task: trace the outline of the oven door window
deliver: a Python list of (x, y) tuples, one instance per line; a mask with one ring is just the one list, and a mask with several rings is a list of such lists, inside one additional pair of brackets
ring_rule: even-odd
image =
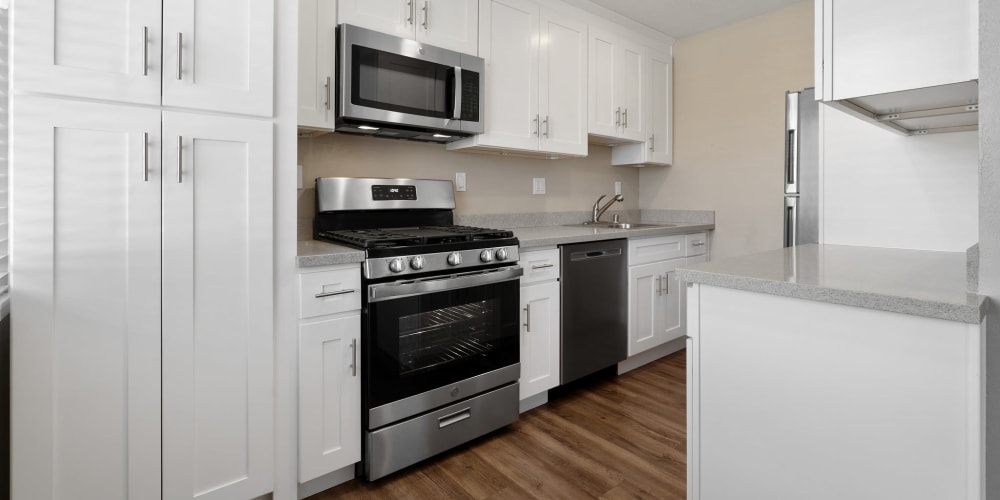
[(369, 407), (375, 407), (517, 363), (519, 354), (518, 333), (518, 280), (494, 284), (389, 300), (369, 304), (369, 333), (366, 345)]
[(437, 118), (451, 118), (454, 105), (454, 68), (435, 63), (356, 45), (352, 45), (352, 65), (351, 102), (356, 105), (407, 114)]

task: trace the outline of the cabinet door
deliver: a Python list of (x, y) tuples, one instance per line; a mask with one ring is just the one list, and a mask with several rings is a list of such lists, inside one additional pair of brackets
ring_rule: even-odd
[(589, 33), (589, 86), (588, 133), (610, 137), (615, 137), (619, 135), (619, 127), (621, 120), (621, 104), (618, 100), (620, 92), (617, 87), (619, 82), (615, 77), (616, 60), (619, 56), (615, 37), (611, 34), (591, 26)]
[(615, 71), (615, 76), (619, 82), (617, 88), (620, 92), (618, 100), (622, 108), (620, 136), (631, 140), (644, 142), (647, 138), (645, 134), (644, 122), (647, 104), (643, 95), (644, 78), (646, 73), (644, 51), (642, 46), (622, 39), (619, 44), (620, 50)]
[(885, 0), (873, 3), (862, 0), (837, 0), (825, 30), (829, 35), (825, 43), (832, 43), (832, 83), (833, 99), (841, 99), (973, 80), (978, 78), (978, 2), (974, 0)]
[(555, 15), (548, 11), (541, 11), (541, 37), (548, 42), (540, 46), (539, 69), (539, 113), (542, 119), (539, 147), (541, 151), (562, 154), (586, 155), (588, 151), (586, 110), (587, 102), (587, 24), (563, 15)]
[(299, 482), (302, 483), (360, 461), (361, 445), (361, 421), (359, 348), (360, 314), (345, 317), (305, 322), (299, 328)]
[(486, 60), (486, 112), (485, 133), (479, 136), (479, 143), (497, 147), (537, 151), (540, 120), (538, 109), (538, 85), (539, 7), (528, 0), (482, 0), (480, 6), (480, 56)]
[(459, 52), (474, 55), (478, 54), (478, 0), (414, 0), (419, 7), (418, 11), (416, 29), (416, 39), (421, 42)]
[(424, 0), (340, 0), (338, 6), (338, 15), (340, 22), (355, 25), (360, 27), (411, 39), (414, 38), (415, 14), (415, 2)]
[(337, 19), (336, 14), (336, 0), (299, 0), (299, 37), (298, 126), (328, 130), (334, 129), (335, 112), (333, 103), (335, 87), (335, 56)]
[(686, 327), (684, 320), (683, 308), (686, 303), (684, 299), (686, 293), (676, 275), (675, 269), (684, 265), (685, 259), (677, 259), (677, 260), (666, 263), (662, 273), (663, 299), (663, 325), (659, 333), (661, 337), (659, 343), (665, 343), (685, 335)]
[(253, 498), (271, 491), (273, 470), (273, 328), (272, 187), (273, 129), (271, 122), (175, 112), (163, 112), (164, 161), (163, 216), (163, 497), (172, 499), (193, 498)]
[(163, 104), (167, 106), (265, 116), (273, 116), (273, 94), (274, 0), (164, 0), (163, 13)]
[(12, 80), (14, 88), (20, 90), (144, 104), (160, 104), (161, 0), (124, 0), (96, 2), (89, 0), (31, 0), (17, 3), (16, 15), (12, 16), (12, 44), (18, 48), (12, 52)]
[(521, 287), (521, 307), (524, 319), (521, 328), (520, 358), (521, 364), (520, 392), (519, 398), (523, 400), (559, 385), (560, 333), (560, 285), (558, 281)]
[(160, 225), (159, 110), (21, 96), (13, 102), (11, 201), (12, 278), (11, 299), (18, 311), (12, 315), (11, 364), (11, 498), (159, 498), (160, 484)]
[(672, 61), (669, 53), (648, 49), (649, 76), (647, 79), (649, 86), (647, 94), (649, 107), (647, 116), (649, 127), (646, 146), (647, 156), (647, 163), (667, 165), (672, 164)]
[(628, 294), (629, 316), (628, 330), (629, 334), (628, 355), (631, 356), (661, 344), (661, 333), (664, 329), (665, 321), (665, 301), (663, 297), (663, 266), (660, 261), (649, 264), (629, 267), (629, 290)]

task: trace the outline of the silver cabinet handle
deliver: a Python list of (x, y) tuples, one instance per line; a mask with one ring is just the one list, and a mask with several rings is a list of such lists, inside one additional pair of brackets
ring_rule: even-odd
[(705, 242), (701, 241), (700, 242), (696, 242), (692, 243), (692, 246), (696, 246), (696, 247), (700, 246), (704, 246), (705, 244)]
[(547, 115), (545, 119), (543, 121), (544, 128), (543, 137), (548, 138), (549, 136), (549, 116)]
[(413, 24), (413, 0), (408, 0), (407, 3), (407, 16), (408, 16), (406, 20), (407, 24)]
[(619, 106), (616, 110), (616, 128), (620, 126), (621, 126), (621, 109)]
[(327, 75), (325, 85), (325, 108), (330, 111), (331, 108), (331, 77)]
[(142, 76), (148, 76), (148, 26), (143, 26), (143, 40), (142, 63)]
[(352, 339), (351, 347), (352, 351), (352, 362), (350, 366), (352, 373), (352, 378), (357, 376), (357, 338)]
[(532, 270), (536, 270), (554, 267), (554, 264), (549, 263), (551, 264), (532, 265)]
[(627, 107), (624, 111), (623, 116), (624, 125), (623, 126), (624, 128), (628, 128), (628, 111)]
[(149, 143), (148, 138), (149, 134), (147, 132), (143, 132), (143, 177), (143, 181), (148, 183), (149, 177)]
[(526, 328), (526, 332), (529, 333), (531, 332), (530, 327), (530, 303), (528, 306), (523, 309), (526, 313), (526, 322), (523, 324)]
[(178, 136), (177, 143), (177, 183), (182, 183), (182, 160), (183, 140), (182, 136)]
[(322, 292), (318, 294), (315, 294), (315, 298), (321, 298), (340, 295), (355, 293), (356, 289), (346, 289), (342, 290), (328, 292)]
[(655, 135), (653, 135), (651, 134), (649, 141), (649, 151), (652, 152), (654, 151), (654, 146), (655, 142), (654, 141)]
[(670, 294), (669, 283), (670, 282), (669, 273), (665, 273), (663, 276), (663, 280), (662, 281), (665, 295), (669, 295)]
[(182, 77), (182, 45), (183, 37), (181, 32), (177, 32), (177, 58), (176, 79), (181, 81)]
[(428, 8), (428, 1), (425, 0), (422, 8), (423, 18), (422, 26), (426, 31), (428, 28), (429, 15)]
[(537, 137), (539, 134), (539, 116), (537, 113), (533, 120), (534, 126), (534, 128), (533, 135)]
[(662, 296), (662, 276), (658, 275), (656, 277), (656, 290), (657, 296)]

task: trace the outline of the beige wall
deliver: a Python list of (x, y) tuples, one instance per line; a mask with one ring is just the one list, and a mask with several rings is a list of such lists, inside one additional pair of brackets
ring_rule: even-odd
[[(638, 209), (638, 173), (634, 167), (610, 167), (610, 148), (592, 145), (587, 158), (550, 160), (448, 151), (441, 145), (354, 136), (342, 134), (328, 134), (320, 137), (299, 139), (299, 162), (303, 167), (303, 190), (299, 190), (299, 217), (312, 217), (314, 210), (314, 189), (310, 188), (315, 177), (343, 176), (352, 177), (389, 177), (454, 179), (456, 172), (466, 172), (468, 192), (456, 193), (457, 214), (523, 213), (588, 210), (599, 195), (613, 193), (614, 181), (622, 180), (625, 205), (614, 209)], [(533, 177), (546, 178), (546, 195), (532, 195), (532, 181)]]
[(642, 209), (708, 209), (717, 211), (712, 253), (713, 259), (777, 248), (782, 246), (784, 92), (813, 86), (813, 2), (809, 0), (779, 10), (681, 40), (674, 45), (674, 163), (672, 167), (643, 169), (640, 173), (640, 203)]

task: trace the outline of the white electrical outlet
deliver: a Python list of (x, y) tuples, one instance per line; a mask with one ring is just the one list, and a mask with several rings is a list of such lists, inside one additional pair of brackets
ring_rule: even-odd
[(614, 184), (614, 195), (618, 195), (622, 194), (622, 188), (621, 181), (615, 181)]
[(465, 192), (467, 188), (466, 181), (466, 174), (463, 172), (457, 172), (456, 175), (455, 187), (456, 191), (461, 192)]
[(536, 195), (541, 194), (545, 194), (546, 192), (545, 182), (546, 182), (545, 178), (533, 178), (533, 189), (532, 193)]
[(299, 189), (303, 189), (303, 167), (301, 164), (297, 165), (297, 188)]

